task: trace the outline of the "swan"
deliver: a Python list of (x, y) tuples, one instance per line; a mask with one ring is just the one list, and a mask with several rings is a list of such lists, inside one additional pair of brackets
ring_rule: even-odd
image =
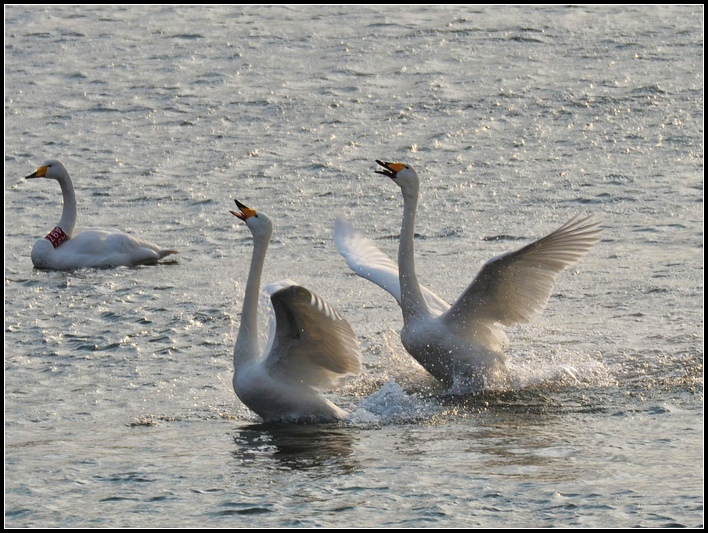
[(501, 327), (528, 322), (543, 311), (549, 300), (557, 275), (583, 258), (600, 239), (599, 224), (586, 217), (575, 217), (550, 234), (517, 250), (502, 254), (488, 261), (456, 302), (451, 305), (418, 283), (414, 261), (414, 226), (419, 190), (419, 178), (414, 169), (406, 163), (376, 161), (383, 169), (375, 172), (388, 177), (401, 188), (403, 199), (403, 215), (397, 265), (341, 216), (335, 221), (335, 244), (353, 272), (378, 285), (390, 293), (400, 305), (404, 324), (400, 334), (403, 346), (426, 370), (446, 386), (456, 386), (481, 390), (501, 382), (506, 373), (508, 357), (504, 352), (509, 340)]
[(109, 267), (154, 264), (164, 257), (179, 252), (171, 249), (163, 249), (154, 244), (121, 232), (98, 229), (79, 230), (75, 228), (77, 216), (77, 205), (72, 181), (66, 167), (59, 160), (51, 159), (46, 161), (33, 173), (25, 177), (25, 179), (47, 178), (56, 180), (60, 185), (63, 197), (62, 216), (56, 227), (43, 238), (35, 242), (31, 252), (31, 258), (35, 268), (49, 270), (69, 270), (88, 267)]
[(349, 414), (321, 395), (321, 391), (340, 386), (347, 376), (360, 374), (361, 370), (361, 355), (357, 338), (348, 322), (329, 304), (318, 295), (290, 280), (285, 280), (271, 284), (271, 299), (274, 315), (271, 319), (271, 330), (266, 349), (262, 356), (258, 348), (258, 304), (263, 266), (272, 231), (272, 223), (268, 216), (235, 200), (238, 210), (231, 213), (245, 222), (253, 236), (253, 252), (244, 297), (242, 315), (233, 355), (234, 368), (233, 387), (239, 399), (266, 422), (309, 423), (344, 421)]

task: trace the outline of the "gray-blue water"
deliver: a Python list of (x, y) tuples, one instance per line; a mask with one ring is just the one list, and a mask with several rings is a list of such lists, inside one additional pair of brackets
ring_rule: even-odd
[[(5, 525), (11, 527), (594, 527), (698, 527), (703, 520), (703, 6), (333, 6), (13, 6), (5, 7)], [(583, 262), (560, 276), (546, 312), (532, 324), (508, 329), (515, 384), (507, 391), (464, 397), (448, 396), (411, 362), (399, 343), (400, 311), (391, 296), (350, 272), (331, 240), (334, 217), (341, 213), (395, 257), (401, 212), (400, 190), (375, 172), (377, 158), (414, 164), (422, 180), (416, 244), (419, 280), (445, 298), (453, 301), (487, 259), (544, 235), (580, 211), (602, 220), (603, 240)], [(276, 227), (263, 281), (291, 278), (318, 291), (346, 315), (362, 342), (365, 373), (329, 397), (355, 414), (350, 425), (267, 428), (235, 398), (231, 385), (232, 351), (252, 247), (250, 232), (229, 213), (235, 198), (270, 215)], [(58, 222), (62, 199), (56, 182), (21, 179), (50, 157), (62, 159), (76, 182), (80, 225), (119, 228), (181, 251), (174, 264), (65, 273), (33, 270), (29, 249)]]

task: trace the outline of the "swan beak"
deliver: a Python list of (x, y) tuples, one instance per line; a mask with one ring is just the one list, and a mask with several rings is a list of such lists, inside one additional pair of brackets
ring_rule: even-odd
[(40, 166), (35, 172), (25, 177), (25, 179), (41, 178), (46, 176), (46, 175), (48, 168), (47, 166)]
[(230, 211), (233, 215), (242, 220), (245, 221), (249, 218), (256, 215), (256, 210), (248, 207), (240, 202), (236, 199), (234, 199), (239, 211)]
[(385, 170), (378, 170), (375, 172), (384, 175), (392, 179), (395, 179), (397, 173), (405, 168), (405, 165), (401, 163), (391, 162), (387, 162), (379, 160), (375, 160), (379, 165), (385, 168)]

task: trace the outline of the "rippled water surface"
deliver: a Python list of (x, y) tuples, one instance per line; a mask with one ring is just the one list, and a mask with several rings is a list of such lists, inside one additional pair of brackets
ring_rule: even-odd
[[(405, 6), (14, 6), (5, 7), (5, 525), (11, 527), (663, 527), (703, 525), (703, 6), (582, 7)], [(400, 191), (375, 171), (377, 158), (414, 164), (422, 178), (416, 242), (419, 279), (452, 302), (487, 259), (548, 233), (581, 211), (602, 220), (603, 240), (583, 262), (560, 276), (547, 310), (532, 324), (510, 328), (511, 378), (508, 390), (461, 397), (440, 389), (404, 352), (397, 334), (403, 322), (394, 299), (350, 272), (332, 243), (333, 220), (341, 213), (395, 257), (401, 212)], [(291, 278), (318, 291), (345, 314), (362, 342), (365, 372), (329, 397), (354, 415), (348, 425), (266, 427), (237, 400), (231, 387), (232, 353), (252, 247), (250, 232), (229, 213), (235, 198), (269, 214), (276, 226), (263, 281)], [(56, 182), (22, 179), (49, 157), (62, 159), (75, 181), (80, 225), (119, 228), (181, 251), (176, 260), (156, 267), (50, 272), (34, 270), (29, 255), (32, 244), (57, 224), (62, 199)]]

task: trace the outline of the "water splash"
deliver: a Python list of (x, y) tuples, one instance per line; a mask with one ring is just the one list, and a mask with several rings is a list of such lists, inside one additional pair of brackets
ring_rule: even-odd
[(407, 393), (401, 385), (391, 380), (380, 389), (364, 400), (352, 415), (351, 421), (360, 424), (370, 424), (374, 423), (387, 424), (396, 424), (411, 423), (429, 419), (441, 413), (443, 409), (434, 398), (422, 398), (414, 394)]

